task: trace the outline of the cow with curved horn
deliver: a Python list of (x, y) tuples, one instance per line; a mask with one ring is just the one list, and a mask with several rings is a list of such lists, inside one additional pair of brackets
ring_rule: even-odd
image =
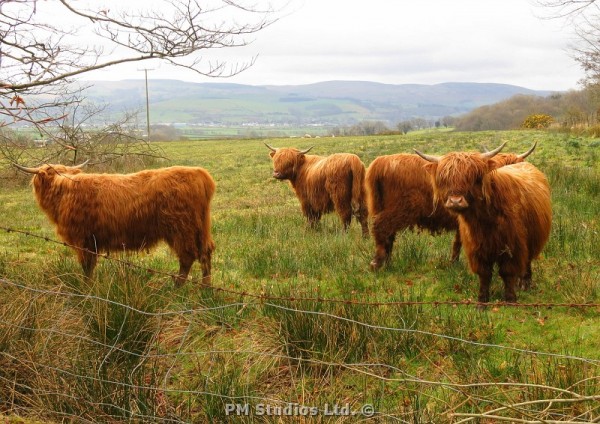
[(334, 154), (326, 157), (307, 154), (313, 147), (301, 151), (295, 148), (275, 148), (265, 143), (273, 163), (273, 177), (279, 180), (288, 180), (295, 192), (300, 202), (303, 213), (311, 226), (315, 226), (323, 214), (336, 211), (342, 221), (345, 230), (349, 227), (353, 215), (360, 222), (364, 236), (368, 236), (368, 215), (364, 190), (365, 167), (361, 160), (355, 154), (343, 153)]
[[(507, 153), (501, 152), (490, 158), (502, 166), (507, 165), (523, 162), (535, 149), (537, 145), (537, 140), (529, 150), (521, 154)], [(486, 146), (483, 145), (484, 153), (490, 153)]]
[(472, 271), (478, 275), (480, 284), (478, 302), (488, 302), (490, 285), (494, 264), (498, 265), (500, 276), (504, 283), (504, 299), (509, 302), (517, 301), (516, 288), (520, 280), (522, 288), (529, 288), (532, 275), (531, 263), (540, 253), (549, 237), (552, 218), (549, 184), (544, 174), (531, 164), (526, 162), (503, 166), (493, 158), (504, 148), (504, 144), (487, 153), (452, 152), (440, 157), (424, 154), (415, 150), (418, 155), (429, 162), (425, 167), (430, 174), (434, 190), (434, 198), (450, 211), (458, 216), (460, 236)]
[[(371, 233), (375, 242), (375, 253), (370, 265), (371, 270), (378, 270), (390, 259), (397, 232), (415, 228), (428, 231), (434, 234), (446, 231), (456, 231), (451, 252), (451, 260), (454, 262), (458, 260), (461, 248), (461, 240), (456, 215), (445, 209), (440, 200), (434, 200), (433, 189), (428, 172), (423, 168), (428, 162), (415, 154), (392, 154), (378, 157), (371, 163), (366, 172), (365, 183), (369, 213), (372, 222)], [(520, 155), (499, 153), (493, 159), (500, 166), (521, 162), (534, 151), (536, 143), (528, 151)]]
[(58, 235), (76, 251), (85, 275), (91, 277), (97, 261), (97, 253), (103, 252), (146, 249), (154, 246), (160, 241), (165, 241), (178, 256), (180, 267), (174, 283), (179, 287), (185, 282), (194, 261), (198, 260), (202, 266), (203, 283), (210, 284), (211, 258), (214, 247), (210, 226), (210, 203), (215, 190), (215, 184), (208, 171), (197, 167), (175, 167), (137, 172), (130, 174), (95, 174), (82, 172), (81, 168), (86, 162), (77, 166), (52, 165), (47, 164), (37, 168), (29, 168), (14, 164), (22, 171), (33, 174), (32, 185), (38, 204), (56, 227)]

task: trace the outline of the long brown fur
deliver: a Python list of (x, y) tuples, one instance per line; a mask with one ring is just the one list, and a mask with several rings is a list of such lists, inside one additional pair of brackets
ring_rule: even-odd
[[(455, 216), (451, 215), (442, 205), (433, 201), (433, 190), (429, 175), (424, 167), (428, 162), (416, 155), (410, 154), (396, 154), (377, 157), (370, 165), (366, 173), (365, 183), (367, 194), (369, 214), (371, 218), (371, 232), (375, 241), (376, 249), (374, 257), (370, 265), (372, 269), (378, 269), (388, 261), (391, 255), (396, 233), (403, 230), (416, 228), (428, 230), (433, 233), (457, 230), (458, 224)], [(452, 251), (452, 259), (456, 260), (460, 252), (461, 242), (457, 232)]]
[[(193, 262), (197, 260), (201, 263), (204, 283), (210, 284), (211, 256), (215, 246), (211, 236), (210, 203), (215, 190), (215, 184), (209, 173), (202, 168), (188, 167), (175, 167), (153, 170), (147, 170), (131, 174), (89, 174), (77, 169), (60, 165), (43, 165), (32, 179), (34, 192), (39, 205), (56, 227), (59, 236), (71, 245), (95, 252), (103, 252), (148, 249), (163, 239), (178, 256), (180, 267), (176, 285), (182, 285), (186, 280)], [(90, 277), (97, 262), (97, 255), (76, 248), (79, 261), (86, 275)]]
[(368, 215), (364, 190), (365, 167), (361, 160), (354, 154), (342, 153), (334, 154), (326, 157), (314, 155), (303, 154), (296, 148), (280, 148), (270, 152), (273, 163), (273, 176), (278, 179), (289, 181), (300, 202), (303, 213), (311, 226), (316, 225), (323, 214), (336, 211), (342, 221), (345, 230), (349, 227), (353, 215), (361, 224), (363, 235), (368, 236)]
[[(426, 165), (433, 178), (435, 198), (458, 214), (459, 231), (471, 270), (479, 276), (480, 284), (478, 301), (489, 302), (489, 288), (494, 264), (498, 264), (500, 275), (504, 283), (504, 297), (506, 301), (516, 301), (516, 287), (519, 280), (524, 288), (530, 287), (532, 274), (531, 263), (540, 253), (549, 237), (552, 218), (549, 184), (544, 174), (531, 164), (526, 162), (500, 167), (497, 161), (485, 158), (479, 153), (449, 153), (441, 158), (439, 162)], [(458, 209), (453, 205), (461, 205)]]
[[(424, 167), (428, 162), (417, 155), (411, 154), (396, 154), (377, 157), (367, 169), (365, 180), (369, 213), (371, 220), (371, 233), (375, 241), (375, 254), (370, 264), (371, 269), (376, 270), (390, 260), (396, 233), (403, 230), (416, 228), (429, 231), (434, 234), (446, 231), (456, 231), (451, 252), (451, 261), (457, 261), (461, 250), (461, 240), (456, 215), (447, 211), (439, 201), (434, 200), (433, 190), (429, 175)], [(499, 153), (492, 160), (499, 166), (517, 163), (525, 160), (514, 153)]]

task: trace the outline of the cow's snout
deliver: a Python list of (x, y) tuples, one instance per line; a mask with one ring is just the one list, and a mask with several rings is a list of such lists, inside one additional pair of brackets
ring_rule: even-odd
[(272, 176), (277, 179), (282, 179), (282, 175), (281, 173), (277, 171), (273, 171), (273, 172)]
[(448, 196), (445, 205), (446, 208), (454, 210), (462, 210), (467, 208), (468, 207), (468, 203), (464, 197), (465, 196)]

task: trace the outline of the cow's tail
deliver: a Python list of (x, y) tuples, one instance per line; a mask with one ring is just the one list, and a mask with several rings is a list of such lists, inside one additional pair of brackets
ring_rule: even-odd
[(366, 197), (365, 180), (365, 175), (366, 173), (364, 165), (357, 156), (356, 159), (352, 163), (352, 196), (351, 205), (353, 212), (353, 214), (361, 225), (363, 236), (368, 238), (369, 232), (369, 227), (368, 218), (369, 216)]
[(369, 214), (372, 218), (383, 209), (383, 192), (381, 184), (380, 168), (376, 159), (368, 169), (365, 178), (366, 200)]
[(205, 179), (201, 182), (202, 190), (202, 200), (200, 205), (198, 205), (200, 209), (199, 226), (196, 236), (196, 243), (198, 250), (198, 259), (202, 267), (203, 281), (204, 285), (211, 285), (211, 271), (212, 253), (215, 247), (211, 232), (211, 221), (210, 204), (216, 188), (214, 181), (207, 172)]
[(360, 214), (362, 210), (366, 210), (366, 203), (365, 188), (364, 184), (365, 180), (365, 168), (362, 162), (358, 159), (353, 161), (351, 166), (352, 172), (352, 194), (351, 203), (352, 209), (355, 215)]

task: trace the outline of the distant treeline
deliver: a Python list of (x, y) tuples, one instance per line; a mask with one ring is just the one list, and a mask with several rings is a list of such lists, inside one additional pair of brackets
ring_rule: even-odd
[(479, 107), (470, 112), (454, 119), (454, 127), (459, 131), (505, 130), (522, 128), (524, 122), (529, 116), (543, 114), (551, 116), (554, 120), (556, 126), (568, 129), (575, 127), (591, 127), (599, 125), (600, 88), (590, 87), (582, 90), (556, 93), (546, 97), (527, 95), (517, 95), (495, 104)]

